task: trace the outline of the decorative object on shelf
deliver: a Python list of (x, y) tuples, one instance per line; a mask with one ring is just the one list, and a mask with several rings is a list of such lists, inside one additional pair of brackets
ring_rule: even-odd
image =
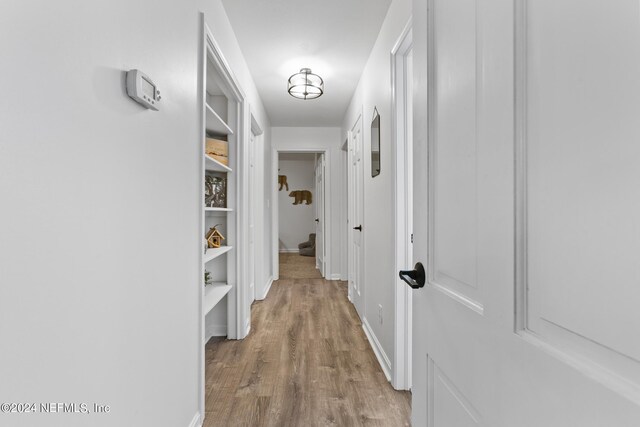
[(226, 194), (227, 180), (225, 177), (217, 176), (213, 176), (213, 196), (212, 203), (211, 207), (217, 207), (222, 208), (226, 207)]
[(229, 142), (213, 138), (206, 138), (206, 154), (224, 165), (228, 166), (229, 162), (228, 155), (228, 143)]
[(295, 98), (306, 100), (309, 99), (314, 99), (320, 97), (324, 92), (324, 83), (321, 77), (312, 73), (310, 68), (302, 68), (299, 73), (293, 74), (288, 81), (288, 93)]
[(216, 224), (214, 227), (210, 228), (206, 235), (206, 238), (209, 248), (220, 248), (222, 245), (222, 240), (225, 240), (225, 238), (216, 227), (222, 224)]
[(376, 108), (374, 106), (374, 113), (373, 118), (371, 124), (371, 176), (374, 177), (380, 174), (381, 167), (380, 156), (380, 116)]
[(205, 207), (209, 207), (214, 194), (213, 189), (213, 177), (206, 174), (205, 179)]
[(205, 270), (204, 275), (204, 282), (205, 286), (209, 285), (213, 283), (212, 281), (211, 274), (210, 272)]
[(227, 180), (224, 176), (206, 175), (205, 178), (205, 206), (209, 207), (226, 208), (226, 192)]
[(306, 205), (312, 205), (312, 193), (308, 190), (295, 190), (295, 191), (290, 192), (289, 197), (294, 197), (294, 201), (293, 205), (298, 205), (304, 203), (302, 202), (306, 202)]
[(289, 187), (287, 181), (287, 176), (285, 175), (278, 175), (279, 192), (280, 191), (282, 191), (284, 185), (285, 188), (286, 186), (286, 190), (289, 191)]

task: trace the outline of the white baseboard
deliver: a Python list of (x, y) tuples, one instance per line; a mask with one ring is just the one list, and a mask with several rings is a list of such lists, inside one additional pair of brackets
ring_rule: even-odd
[(329, 279), (330, 280), (334, 280), (338, 281), (341, 280), (341, 275), (339, 274), (332, 274)]
[(251, 321), (250, 317), (246, 320), (245, 325), (245, 337), (249, 335), (251, 327)]
[(189, 425), (189, 427), (201, 427), (203, 423), (203, 421), (199, 412), (197, 412)]
[(264, 300), (267, 296), (270, 289), (274, 281), (274, 279), (272, 276), (267, 282), (265, 286), (264, 285), (264, 290), (263, 294), (257, 297), (258, 300)]
[(284, 248), (283, 250), (282, 248), (278, 251), (281, 253), (299, 253), (299, 249), (288, 249)]
[(366, 317), (362, 320), (362, 326), (364, 331), (367, 338), (370, 343), (375, 355), (388, 381), (391, 381), (391, 366), (390, 361), (373, 331), (370, 326)]
[(228, 334), (228, 330), (227, 325), (207, 325), (206, 328), (205, 343), (209, 341), (212, 337), (216, 337), (227, 336)]

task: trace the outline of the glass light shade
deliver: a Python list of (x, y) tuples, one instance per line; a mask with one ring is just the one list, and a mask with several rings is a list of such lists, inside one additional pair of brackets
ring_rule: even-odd
[(288, 93), (292, 96), (299, 99), (314, 99), (320, 97), (324, 91), (324, 83), (321, 77), (311, 72), (311, 69), (307, 68), (302, 68), (300, 72), (293, 75), (288, 79)]

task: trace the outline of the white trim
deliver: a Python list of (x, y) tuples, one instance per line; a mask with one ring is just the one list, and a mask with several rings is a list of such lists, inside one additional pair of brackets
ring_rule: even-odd
[(201, 427), (203, 424), (203, 419), (202, 421), (200, 412), (197, 412), (194, 416), (192, 420), (189, 425), (189, 427)]
[(207, 330), (208, 334), (205, 335), (205, 341), (204, 339), (205, 345), (211, 338), (216, 337), (226, 337), (228, 332), (228, 328), (226, 324), (218, 325), (214, 325), (208, 324), (207, 326)]
[(408, 102), (406, 95), (407, 86), (405, 65), (407, 56), (413, 47), (412, 38), (412, 22), (410, 18), (390, 53), (391, 70), (392, 112), (391, 132), (393, 140), (392, 147), (392, 170), (394, 194), (394, 220), (395, 234), (394, 267), (391, 280), (394, 285), (394, 345), (393, 388), (400, 390), (409, 390), (411, 386), (412, 340), (412, 296), (410, 288), (399, 279), (397, 272), (403, 269), (410, 269), (413, 265), (410, 236), (413, 232), (411, 220), (413, 212), (407, 212), (407, 207), (413, 195), (409, 194), (412, 169), (407, 163), (412, 161), (408, 144), (413, 144), (408, 139), (407, 119), (406, 115)]
[(271, 199), (272, 221), (271, 228), (272, 226), (272, 273), (274, 281), (279, 279), (279, 204), (277, 179), (279, 158), (277, 148), (272, 148), (271, 158), (272, 162), (271, 173), (272, 177), (271, 181), (272, 185), (272, 195)]
[(341, 219), (343, 230), (341, 242), (341, 255), (342, 261), (340, 265), (341, 280), (348, 281), (348, 237), (350, 228), (349, 224), (348, 207), (349, 202), (348, 199), (348, 183), (349, 169), (348, 132), (346, 135), (344, 151), (341, 151), (341, 156), (343, 161), (342, 170), (344, 174), (343, 177), (343, 181), (341, 199), (342, 199), (341, 210), (342, 214)]
[[(198, 139), (197, 144), (200, 146), (205, 137), (205, 127), (206, 119), (204, 106), (206, 103), (206, 67), (207, 49), (206, 44), (207, 30), (205, 18), (203, 12), (200, 15), (200, 23), (201, 27), (199, 33), (200, 53), (198, 56), (199, 75), (198, 79), (198, 104), (202, 106), (198, 131)], [(196, 415), (198, 420), (201, 413), (205, 413), (205, 386), (206, 382), (205, 375), (205, 357), (204, 344), (206, 343), (205, 334), (205, 323), (203, 301), (204, 303), (204, 291), (200, 285), (197, 286), (202, 289), (198, 292), (197, 310), (198, 318), (198, 336), (202, 341), (198, 343), (197, 353), (198, 355), (198, 401), (199, 411)], [(198, 238), (197, 242), (198, 260), (199, 282), (204, 276), (205, 267), (203, 261), (202, 241)], [(202, 197), (204, 193), (204, 184), (200, 178), (199, 189), (197, 196), (197, 206), (200, 208), (204, 207), (204, 201)], [(204, 209), (199, 217), (198, 230), (204, 230), (205, 222)], [(199, 163), (204, 170), (200, 170), (198, 176), (202, 177), (205, 173), (203, 162)]]
[(250, 318), (250, 309), (248, 305), (249, 279), (248, 269), (249, 263), (249, 214), (248, 209), (249, 205), (249, 157), (251, 126), (251, 114), (247, 99), (242, 99), (238, 105), (238, 114), (243, 126), (239, 126), (237, 140), (238, 164), (237, 181), (238, 185), (236, 190), (237, 198), (236, 234), (238, 242), (237, 261), (236, 302), (235, 313), (228, 311), (228, 323), (235, 326), (235, 331), (229, 327), (228, 339), (242, 339), (246, 337), (246, 330), (244, 326), (247, 318)]
[[(404, 52), (408, 49), (403, 48), (403, 44), (408, 43), (412, 46), (412, 18), (410, 17), (393, 47), (391, 51), (391, 55), (394, 56), (401, 54), (400, 49)], [(392, 81), (392, 88), (393, 86), (393, 79)], [(392, 66), (392, 72), (394, 69)]]
[(375, 334), (371, 328), (366, 317), (362, 320), (362, 326), (366, 336), (377, 359), (388, 381), (391, 381), (391, 363), (389, 359), (383, 349)]
[[(272, 172), (271, 181), (273, 185), (272, 226), (275, 234), (272, 236), (274, 256), (274, 280), (279, 280), (279, 263), (278, 254), (281, 252), (285, 253), (289, 250), (280, 250), (278, 242), (279, 240), (279, 212), (277, 200), (278, 200), (277, 181), (279, 157), (279, 153), (313, 153), (324, 154), (325, 162), (325, 171), (331, 171), (331, 148), (325, 147), (310, 147), (300, 148), (293, 145), (273, 147)], [(333, 266), (331, 264), (331, 253), (325, 248), (332, 247), (333, 243), (331, 236), (331, 222), (330, 215), (325, 215), (325, 223), (323, 229), (324, 234), (325, 256), (325, 275), (329, 276)], [(331, 173), (326, 173), (325, 180), (325, 193), (323, 198), (325, 207), (325, 212), (331, 212), (331, 199), (326, 196), (331, 192), (326, 190), (331, 188)]]
[[(242, 274), (246, 279), (242, 281), (248, 286), (245, 290), (246, 294), (243, 303), (245, 323), (249, 323), (249, 328), (244, 329), (244, 337), (249, 334), (251, 319), (251, 305), (256, 298), (257, 281), (262, 279), (259, 266), (264, 269), (264, 258), (259, 244), (263, 242), (265, 226), (260, 203), (265, 201), (257, 198), (264, 197), (263, 180), (259, 178), (258, 172), (265, 172), (258, 167), (257, 160), (264, 144), (262, 127), (256, 118), (248, 101), (246, 107), (248, 116), (247, 145), (247, 161), (246, 165), (247, 173), (247, 185), (242, 188), (246, 190), (247, 197), (246, 202), (247, 213), (246, 222), (246, 262), (242, 264)], [(249, 271), (252, 265), (254, 271)], [(249, 233), (253, 231), (253, 237)], [(253, 245), (249, 244), (253, 239)]]
[(264, 290), (262, 295), (257, 297), (258, 300), (262, 300), (266, 299), (267, 296), (274, 281), (273, 277), (271, 277), (267, 282), (265, 286), (264, 285)]
[(299, 253), (299, 249), (288, 249), (284, 248), (286, 249), (281, 249), (280, 248), (279, 253)]
[(326, 280), (339, 281), (341, 280), (341, 274), (339, 273), (335, 274), (333, 274)]
[(516, 332), (526, 330), (528, 314), (527, 310), (526, 289), (527, 265), (526, 261), (527, 207), (526, 189), (527, 185), (526, 117), (527, 77), (526, 71), (527, 67), (526, 60), (526, 5), (523, 0), (517, 0), (515, 6), (516, 17), (515, 34), (516, 38), (515, 47), (515, 157), (514, 167), (515, 175), (514, 183), (515, 189), (514, 201), (515, 223), (515, 319), (514, 328)]

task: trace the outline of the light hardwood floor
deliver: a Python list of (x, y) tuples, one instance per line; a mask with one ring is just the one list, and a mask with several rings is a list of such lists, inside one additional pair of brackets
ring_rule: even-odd
[(245, 340), (237, 341), (213, 338), (206, 346), (206, 415), (204, 426), (275, 426), (410, 426), (410, 393), (395, 391), (388, 382), (378, 364), (362, 329), (360, 320), (353, 307), (348, 301), (346, 283), (319, 279), (284, 279), (274, 282), (266, 300), (253, 303), (251, 333)]

